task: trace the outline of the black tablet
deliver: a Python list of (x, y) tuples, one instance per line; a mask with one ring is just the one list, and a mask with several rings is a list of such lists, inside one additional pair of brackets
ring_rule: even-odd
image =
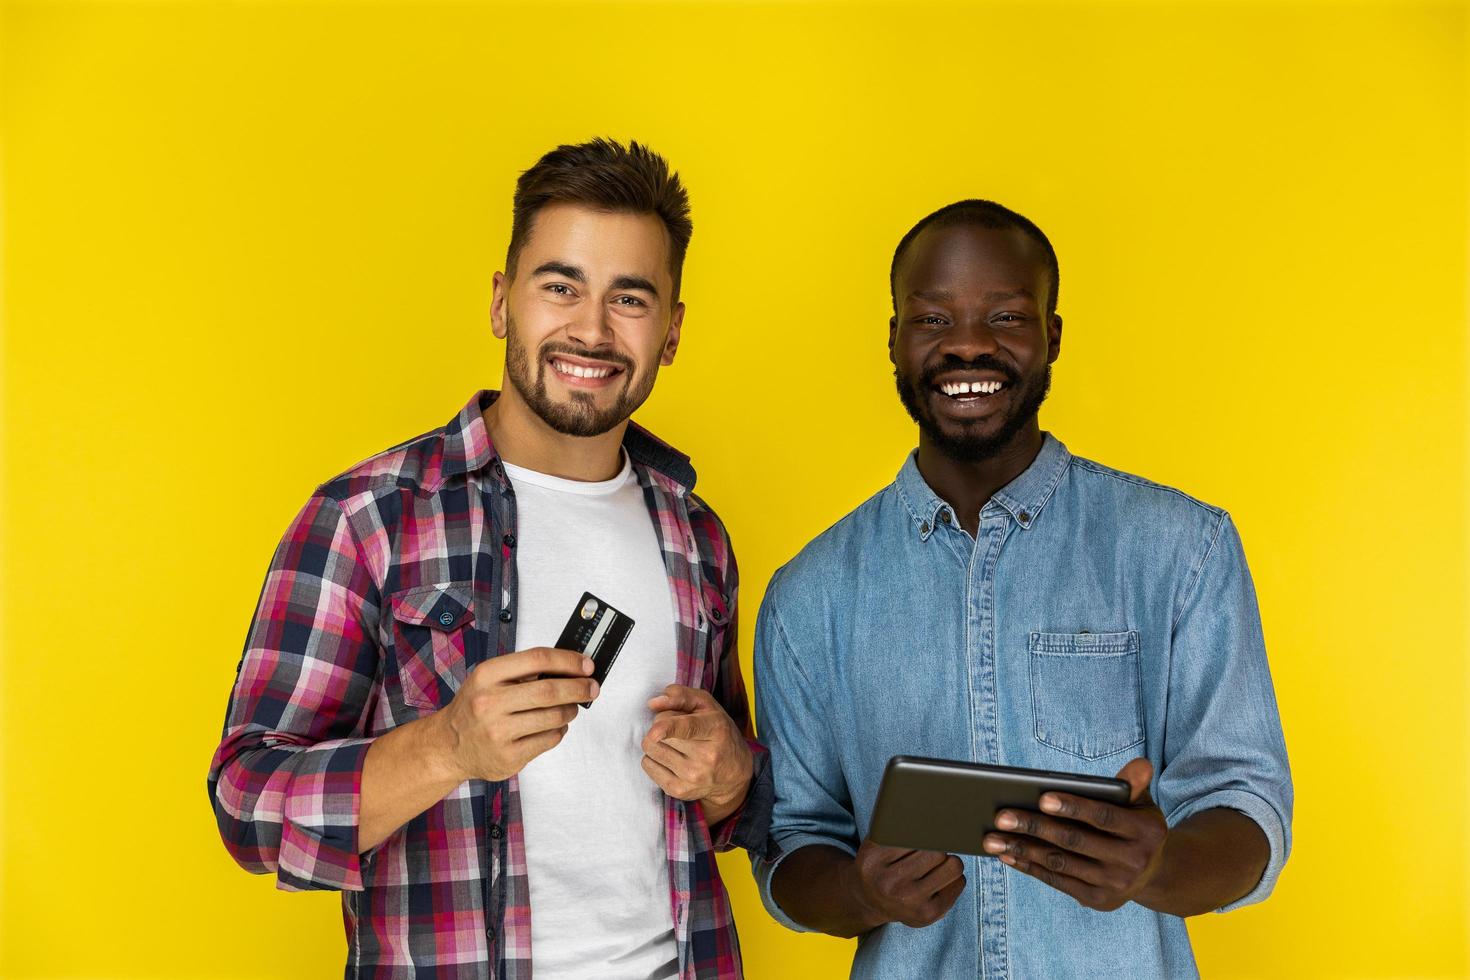
[(1039, 810), (1039, 799), (1043, 792), (1055, 791), (1126, 805), (1132, 792), (1126, 782), (1116, 778), (980, 764), (900, 755), (890, 759), (880, 787), (869, 834), (874, 842), (890, 846), (955, 853), (983, 855), (982, 841), (985, 834), (994, 830), (994, 815), (1002, 808)]

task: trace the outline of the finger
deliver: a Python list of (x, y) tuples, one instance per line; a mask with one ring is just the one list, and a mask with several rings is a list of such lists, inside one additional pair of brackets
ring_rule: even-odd
[(542, 732), (518, 740), (513, 744), (521, 761), (522, 768), (528, 762), (559, 744), (565, 736), (567, 728), (563, 727), (552, 731)]
[(1017, 871), (1032, 877), (1057, 890), (1069, 895), (1085, 906), (1092, 907), (1098, 904), (1100, 896), (1098, 890), (1088, 883), (1065, 874), (1053, 871), (1043, 865), (1007, 854), (999, 859)]
[(1128, 761), (1117, 774), (1116, 778), (1122, 779), (1129, 783), (1131, 791), (1130, 802), (1135, 805), (1146, 802), (1152, 803), (1149, 790), (1154, 771), (1153, 764), (1146, 758), (1141, 757)]
[(864, 839), (859, 849), (858, 859), (867, 865), (874, 867), (885, 867), (894, 863), (908, 855), (914, 853), (913, 849), (879, 844), (869, 839)]
[(915, 850), (891, 863), (890, 868), (893, 873), (909, 881), (919, 881), (950, 857), (947, 853), (923, 850)]
[(669, 710), (656, 714), (648, 732), (648, 737), (656, 740), (662, 740), (667, 733), (670, 722), (676, 718), (682, 717), (685, 713)]
[(936, 895), (948, 887), (957, 879), (963, 877), (964, 871), (963, 861), (953, 855), (949, 855), (933, 869), (917, 882), (927, 890), (929, 895)]
[(545, 674), (569, 677), (579, 677), (589, 675), (595, 666), (592, 660), (577, 652), (544, 647), (537, 647), (497, 657), (488, 662), (494, 680), (501, 682), (519, 681)]
[(967, 881), (964, 875), (960, 874), (958, 878), (951, 882), (934, 895), (934, 901), (942, 909), (947, 912), (963, 891), (966, 886)]
[(648, 701), (649, 708), (655, 710), (694, 711), (717, 704), (707, 691), (682, 685), (672, 684), (665, 687), (664, 692)]
[(1047, 816), (1030, 811), (1018, 811), (1004, 810), (997, 813), (995, 824), (998, 829), (1046, 841), (1065, 850), (1097, 858), (1104, 857), (1115, 849), (1118, 843), (1116, 837), (1099, 833), (1080, 821), (1079, 814), (1084, 805), (1093, 802), (1063, 794), (1047, 794), (1058, 797), (1060, 808), (1057, 812), (1060, 818)]
[(1120, 805), (1059, 792), (1048, 792), (1041, 797), (1040, 805), (1050, 813), (1055, 813), (1069, 820), (1076, 821), (1114, 836), (1132, 836), (1135, 829), (1133, 816), (1137, 810), (1131, 805)]
[(703, 741), (713, 739), (719, 732), (721, 719), (711, 713), (702, 713), (677, 715), (659, 723), (662, 730), (661, 738), (665, 740), (676, 739), (687, 741)]
[(641, 750), (647, 754), (652, 746), (661, 745), (681, 755), (689, 754), (688, 747), (692, 744), (678, 739), (676, 743), (671, 743), (663, 737), (660, 730), (655, 728), (650, 730), (644, 737), (641, 743)]
[(687, 757), (661, 743), (656, 743), (644, 750), (645, 756), (657, 762), (679, 778), (687, 778), (690, 761)]
[(514, 713), (503, 720), (504, 730), (512, 739), (518, 740), (538, 733), (567, 727), (576, 716), (578, 709), (574, 706), (556, 706)]
[(680, 799), (689, 799), (692, 795), (688, 786), (670, 769), (645, 754), (641, 761), (641, 767), (667, 795)]
[(1042, 840), (1011, 835), (992, 833), (986, 835), (983, 845), (986, 852), (999, 857), (1008, 864), (1014, 861), (1020, 861), (1043, 868), (1052, 873), (1072, 877), (1093, 886), (1105, 886), (1108, 882), (1108, 874), (1104, 864), (1091, 858), (1057, 848)]
[(578, 704), (595, 700), (600, 689), (596, 681), (590, 678), (563, 678), (549, 677), (523, 683), (506, 689), (502, 692), (503, 702), (508, 713), (559, 705)]

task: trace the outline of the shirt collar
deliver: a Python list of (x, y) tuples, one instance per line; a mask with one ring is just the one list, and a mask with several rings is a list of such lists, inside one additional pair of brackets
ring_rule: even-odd
[[(1018, 476), (992, 496), (991, 502), (1002, 508), (1024, 529), (1030, 529), (1060, 481), (1072, 456), (1063, 443), (1044, 431), (1042, 447), (1033, 462)], [(917, 466), (917, 450), (909, 453), (898, 473), (895, 484), (923, 540), (927, 540), (939, 524), (941, 511), (950, 512), (950, 505), (936, 494), (925, 481)]]
[[(442, 474), (446, 477), (477, 472), (487, 467), (491, 468), (500, 482), (506, 481), (504, 473), (484, 422), (483, 413), (499, 396), (498, 390), (485, 389), (477, 392), (445, 427), (443, 441)], [(688, 457), (662, 441), (637, 424), (630, 422), (626, 429), (622, 444), (634, 464), (641, 464), (667, 477), (685, 494), (693, 490), (697, 475)]]

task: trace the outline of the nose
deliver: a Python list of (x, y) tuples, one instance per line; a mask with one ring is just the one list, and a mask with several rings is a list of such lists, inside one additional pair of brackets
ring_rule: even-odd
[(609, 312), (604, 304), (594, 304), (592, 308), (584, 311), (581, 316), (569, 323), (566, 330), (569, 340), (587, 349), (595, 349), (599, 347), (611, 345), (614, 337), (609, 318)]
[(940, 354), (951, 354), (968, 361), (983, 355), (993, 355), (1000, 349), (990, 324), (983, 318), (975, 317), (958, 320), (950, 330), (946, 331), (940, 347)]

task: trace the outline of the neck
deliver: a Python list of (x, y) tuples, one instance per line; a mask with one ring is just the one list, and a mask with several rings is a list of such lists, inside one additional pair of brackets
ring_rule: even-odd
[(586, 482), (597, 482), (613, 479), (621, 469), (620, 447), (628, 422), (624, 421), (602, 435), (591, 437), (569, 436), (553, 429), (525, 403), (509, 380), (504, 379), (500, 396), (482, 413), (490, 439), (501, 459), (510, 464), (561, 478)]
[(917, 459), (917, 466), (926, 483), (953, 508), (962, 527), (973, 535), (977, 533), (980, 510), (997, 491), (1011, 482), (1031, 465), (1041, 449), (1043, 438), (1037, 420), (1033, 421), (993, 455), (978, 461), (957, 461), (945, 455), (922, 434)]

